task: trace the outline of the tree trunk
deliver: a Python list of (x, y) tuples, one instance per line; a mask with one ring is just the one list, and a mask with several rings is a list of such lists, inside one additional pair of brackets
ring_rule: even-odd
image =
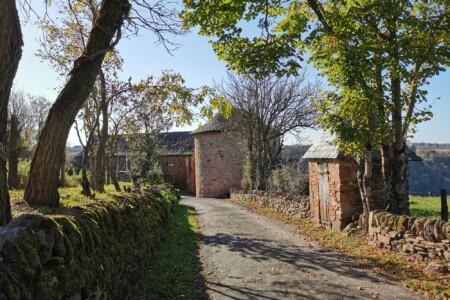
[(10, 189), (19, 189), (20, 185), (18, 174), (18, 142), (19, 138), (18, 119), (16, 115), (10, 115), (10, 129), (9, 133), (10, 133), (8, 149), (9, 150), (8, 155), (8, 183)]
[(124, 19), (128, 15), (130, 8), (129, 0), (103, 0), (99, 14), (90, 33), (87, 45), (81, 57), (76, 60), (70, 73), (70, 77), (51, 108), (39, 139), (37, 147), (32, 160), (30, 172), (24, 195), (25, 200), (31, 205), (40, 205), (59, 206), (58, 182), (59, 169), (64, 153), (64, 149), (70, 129), (77, 115), (93, 86), (106, 53), (114, 46), (111, 42), (115, 35), (119, 33)]
[(105, 193), (104, 186), (105, 182), (106, 156), (105, 157), (106, 144), (108, 137), (108, 101), (106, 93), (106, 82), (104, 74), (102, 70), (100, 70), (99, 74), (101, 90), (101, 104), (102, 122), (102, 126), (99, 138), (99, 143), (97, 148), (95, 164), (94, 169), (93, 179), (94, 183), (94, 189), (98, 192)]
[(409, 197), (408, 174), (408, 164), (406, 152), (406, 145), (403, 141), (403, 143), (398, 143), (394, 148), (393, 177), (394, 194), (397, 201), (396, 206), (394, 212), (399, 214), (408, 215), (410, 214), (409, 207)]
[(63, 160), (60, 167), (60, 185), (61, 187), (65, 187), (69, 185), (68, 184), (66, 180), (66, 149), (64, 149), (64, 153)]
[(81, 171), (82, 179), (81, 184), (82, 188), (82, 192), (85, 196), (90, 197), (92, 196), (89, 179), (87, 175), (87, 166), (89, 157), (90, 145), (92, 142), (92, 133), (86, 142), (86, 146), (84, 149), (81, 166)]
[(107, 155), (105, 161), (106, 177), (105, 176), (106, 180), (106, 185), (110, 185), (111, 183), (110, 169), (109, 166), (110, 164), (109, 159), (110, 159)]
[(389, 144), (385, 144), (381, 147), (382, 163), (382, 172), (385, 189), (386, 195), (388, 201), (386, 209), (391, 212), (391, 208), (396, 206), (395, 197), (393, 194), (393, 168), (392, 163), (393, 157), (392, 148)]
[(118, 192), (122, 191), (121, 190), (118, 180), (116, 176), (116, 161), (114, 156), (111, 156), (109, 160), (109, 171), (111, 179), (116, 191)]
[(364, 182), (364, 161), (362, 160), (358, 160), (357, 165), (357, 181), (361, 199), (363, 208), (363, 212), (360, 219), (361, 223), (361, 227), (364, 229), (368, 228), (368, 215), (369, 217), (367, 203), (365, 199)]
[(0, 3), (0, 92), (0, 226), (5, 225), (11, 220), (11, 212), (8, 187), (6, 163), (8, 158), (6, 154), (7, 134), (8, 105), (12, 84), (17, 71), (18, 65), (22, 55), (22, 47), (23, 45), (21, 27), (15, 1), (13, 0), (2, 0)]
[(362, 227), (367, 233), (369, 225), (368, 218), (369, 220), (369, 212), (373, 211), (374, 207), (374, 197), (372, 185), (373, 164), (372, 150), (366, 151), (364, 160), (359, 162), (358, 175), (358, 183), (361, 195), (363, 206), (362, 223)]
[(392, 172), (393, 188), (392, 195), (394, 199), (391, 201), (393, 205), (390, 209), (391, 212), (399, 214), (404, 214), (409, 215), (408, 173), (408, 163), (406, 155), (406, 142), (403, 134), (402, 113), (401, 84), (400, 80), (396, 77), (393, 77), (391, 81), (391, 88), (393, 103), (392, 114), (392, 118), (394, 133), (393, 156)]

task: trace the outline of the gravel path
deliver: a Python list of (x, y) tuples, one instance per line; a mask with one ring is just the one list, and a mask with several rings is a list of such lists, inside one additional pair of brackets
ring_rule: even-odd
[(254, 214), (237, 205), (225, 200), (184, 197), (181, 203), (193, 207), (197, 210), (202, 235), (201, 239), (202, 243), (200, 253), (208, 295), (212, 299), (384, 299), (404, 299), (412, 300), (421, 298), (402, 288), (392, 285), (380, 276), (368, 271), (344, 255), (323, 248), (302, 238), (293, 232), (292, 228), (275, 220)]

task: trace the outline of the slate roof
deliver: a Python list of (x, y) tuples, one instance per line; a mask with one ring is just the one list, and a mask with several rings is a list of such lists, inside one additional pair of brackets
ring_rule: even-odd
[[(339, 151), (337, 146), (332, 144), (330, 140), (325, 140), (312, 145), (303, 156), (304, 159), (344, 159), (346, 156)], [(406, 152), (408, 162), (409, 161), (422, 161), (422, 159), (415, 152), (415, 151), (407, 147)], [(374, 151), (375, 158), (382, 159), (378, 151)]]
[(337, 146), (333, 145), (330, 141), (326, 140), (314, 144), (310, 147), (304, 155), (303, 158), (306, 159), (333, 159), (344, 158), (345, 156), (339, 151)]
[[(194, 149), (194, 140), (191, 131), (175, 131), (171, 132), (161, 133), (160, 138), (158, 144), (161, 150), (163, 150), (165, 155), (189, 155), (193, 153)], [(120, 152), (122, 151), (126, 152), (130, 150), (127, 138), (125, 135), (119, 135), (116, 139), (116, 151)], [(81, 153), (77, 155), (82, 155), (82, 151)], [(93, 142), (96, 144), (96, 141)]]
[(194, 150), (194, 140), (192, 134), (192, 132), (188, 131), (181, 131), (179, 132), (168, 132), (162, 134), (159, 143), (160, 147), (166, 151), (170, 155), (192, 154)]
[(235, 126), (239, 119), (239, 116), (235, 109), (233, 112), (230, 118), (226, 119), (223, 115), (218, 113), (210, 120), (205, 124), (200, 126), (194, 131), (192, 133), (194, 134), (210, 132), (221, 132), (229, 130), (232, 130), (234, 126)]

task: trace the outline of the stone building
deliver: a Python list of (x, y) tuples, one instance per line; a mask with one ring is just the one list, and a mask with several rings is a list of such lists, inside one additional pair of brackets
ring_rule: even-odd
[(315, 223), (334, 229), (341, 230), (352, 220), (352, 215), (362, 211), (362, 205), (357, 181), (356, 170), (356, 163), (351, 159), (347, 158), (339, 152), (336, 147), (327, 142), (321, 142), (310, 147), (303, 157), (309, 160), (310, 204), (312, 217)]
[[(311, 146), (302, 158), (309, 159), (310, 204), (312, 217), (316, 224), (338, 230), (341, 230), (352, 221), (353, 216), (362, 212), (362, 203), (357, 180), (357, 166), (355, 161), (341, 153), (336, 146), (332, 145), (330, 141), (322, 141)], [(381, 168), (374, 168), (373, 172), (371, 185), (375, 200), (374, 209), (385, 209), (386, 203), (383, 192), (383, 180), (381, 172)], [(422, 160), (413, 152), (408, 149), (407, 153), (408, 161), (411, 162)], [(373, 152), (373, 161), (374, 165), (381, 164), (381, 157), (378, 152)]]
[(238, 133), (234, 130), (233, 126), (237, 120), (234, 116), (227, 120), (222, 115), (216, 115), (213, 119), (193, 132), (195, 148), (195, 163), (196, 197), (221, 197), (227, 195), (231, 188), (240, 188), (243, 175), (244, 149), (242, 141), (239, 137)]

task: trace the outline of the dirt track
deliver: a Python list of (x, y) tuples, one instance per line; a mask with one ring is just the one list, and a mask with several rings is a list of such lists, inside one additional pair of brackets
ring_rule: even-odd
[(394, 286), (378, 275), (367, 271), (363, 267), (344, 255), (333, 252), (307, 241), (293, 232), (291, 228), (277, 221), (254, 214), (237, 205), (224, 200), (208, 199), (199, 199), (185, 196), (181, 203), (194, 207), (198, 213), (202, 236), (201, 257), (208, 295), (212, 299), (384, 299), (404, 299), (412, 300), (421, 298), (400, 287)]

